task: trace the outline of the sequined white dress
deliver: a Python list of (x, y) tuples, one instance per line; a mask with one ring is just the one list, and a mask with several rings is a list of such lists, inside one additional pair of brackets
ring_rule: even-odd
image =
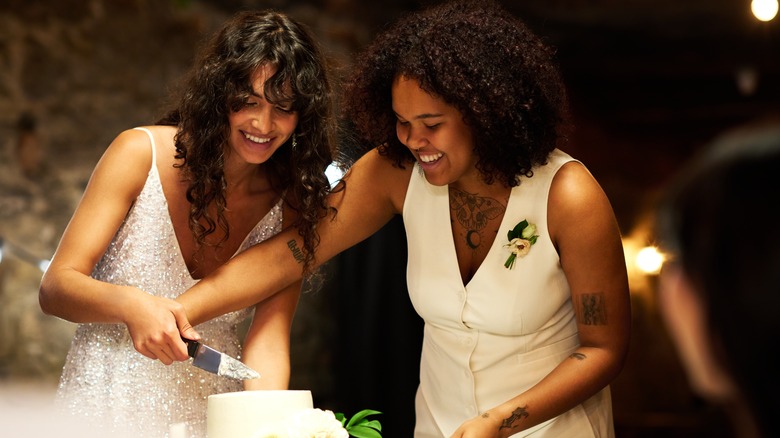
[[(167, 437), (172, 424), (185, 423), (190, 437), (205, 436), (205, 421), (208, 395), (242, 390), (242, 382), (201, 371), (186, 361), (167, 366), (158, 361), (146, 358), (135, 350), (125, 324), (79, 324), (64, 366), (57, 394), (57, 402), (67, 413), (77, 415), (84, 426), (90, 430), (105, 428), (106, 436), (128, 436), (150, 438)], [(174, 298), (198, 282), (189, 273), (179, 248), (157, 170), (154, 140), (147, 130), (140, 128), (147, 132), (152, 141), (153, 163), (142, 191), (92, 274), (95, 279), (115, 284), (131, 285), (158, 296)], [(239, 357), (241, 348), (236, 326), (252, 314), (249, 308), (217, 318), (195, 327), (210, 346), (235, 357)], [(247, 236), (237, 252), (242, 251), (281, 231), (282, 205), (280, 200)]]

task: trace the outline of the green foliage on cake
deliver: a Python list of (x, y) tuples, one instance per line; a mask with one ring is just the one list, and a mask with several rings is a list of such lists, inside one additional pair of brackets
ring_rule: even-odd
[(381, 438), (381, 423), (377, 420), (369, 420), (367, 417), (371, 415), (380, 414), (382, 412), (366, 409), (357, 413), (351, 418), (347, 420), (343, 413), (335, 413), (336, 419), (341, 422), (342, 425), (349, 435), (350, 437), (359, 438)]

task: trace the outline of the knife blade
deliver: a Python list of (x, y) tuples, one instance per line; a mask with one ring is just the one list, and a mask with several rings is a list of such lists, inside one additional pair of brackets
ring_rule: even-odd
[(209, 372), (219, 375), (239, 380), (246, 380), (260, 378), (260, 374), (240, 361), (228, 355), (218, 351), (200, 342), (183, 338), (181, 339), (187, 344), (188, 350), (188, 354), (193, 360), (192, 364), (197, 367)]

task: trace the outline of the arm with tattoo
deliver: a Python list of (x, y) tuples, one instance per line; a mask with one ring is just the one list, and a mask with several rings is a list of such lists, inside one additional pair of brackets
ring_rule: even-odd
[(591, 294), (582, 294), (580, 297), (579, 304), (577, 308), (578, 317), (582, 324), (589, 325), (606, 325), (607, 323), (606, 307), (604, 294), (600, 293), (593, 293)]

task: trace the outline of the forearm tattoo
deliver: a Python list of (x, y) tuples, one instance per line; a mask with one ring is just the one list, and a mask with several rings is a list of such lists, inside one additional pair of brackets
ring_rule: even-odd
[(606, 325), (607, 321), (606, 310), (606, 306), (603, 293), (597, 293), (595, 294), (585, 294), (581, 295), (578, 310), (580, 323), (587, 325)]
[(529, 416), (527, 409), (527, 405), (523, 407), (519, 407), (513, 411), (511, 415), (503, 420), (499, 430), (504, 429), (515, 429), (520, 425), (516, 424), (521, 420)]
[(297, 242), (294, 240), (289, 240), (287, 243), (288, 248), (291, 250), (293, 256), (298, 263), (303, 263), (304, 261), (304, 255), (301, 249), (297, 246)]
[(475, 249), (479, 247), (483, 240), (482, 231), (486, 227), (489, 220), (494, 219), (504, 213), (506, 207), (495, 199), (480, 196), (449, 187), (450, 201), (450, 207), (453, 219), (458, 221), (465, 230), (465, 239), (466, 243), (471, 249)]

